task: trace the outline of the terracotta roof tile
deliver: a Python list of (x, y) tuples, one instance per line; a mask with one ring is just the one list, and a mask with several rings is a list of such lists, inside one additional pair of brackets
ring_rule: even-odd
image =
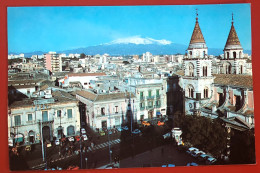
[(212, 76), (215, 76), (214, 82), (215, 84), (226, 85), (231, 85), (240, 87), (251, 88), (253, 87), (253, 80), (251, 75), (244, 75), (228, 74), (215, 74)]
[[(81, 90), (83, 91), (77, 91), (77, 95), (81, 96), (88, 99), (92, 101), (105, 101), (120, 99), (129, 98), (129, 94), (128, 92), (125, 96), (125, 93), (117, 93), (101, 94), (97, 94), (87, 91)], [(131, 97), (135, 97), (132, 93), (131, 96)]]

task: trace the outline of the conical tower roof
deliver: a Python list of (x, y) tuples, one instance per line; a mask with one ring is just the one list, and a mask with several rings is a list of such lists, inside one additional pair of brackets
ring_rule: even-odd
[(238, 37), (234, 26), (233, 23), (234, 23), (233, 20), (233, 14), (232, 17), (232, 23), (230, 31), (228, 37), (225, 47), (225, 49), (233, 47), (240, 47), (242, 48)]
[(190, 42), (190, 44), (197, 43), (205, 43), (205, 41), (199, 25), (198, 18), (196, 18), (196, 21), (192, 36)]

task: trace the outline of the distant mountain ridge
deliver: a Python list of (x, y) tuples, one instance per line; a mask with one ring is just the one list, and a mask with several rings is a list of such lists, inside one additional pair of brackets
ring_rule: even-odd
[[(112, 42), (94, 46), (89, 46), (87, 47), (68, 50), (61, 51), (57, 51), (57, 53), (73, 54), (78, 53), (78, 54), (83, 53), (87, 55), (105, 54), (106, 53), (112, 56), (137, 55), (140, 55), (146, 52), (150, 52), (154, 55), (162, 55), (181, 54), (185, 54), (186, 50), (188, 47), (187, 45), (172, 43), (171, 41), (163, 39), (162, 40), (158, 40), (151, 38), (145, 37), (147, 38), (143, 38), (139, 36), (134, 36), (132, 37), (122, 38), (112, 41)], [(223, 49), (215, 48), (208, 48), (208, 51), (209, 55), (213, 55), (217, 56), (223, 54)], [(38, 51), (33, 51), (35, 52), (24, 53), (26, 58), (27, 57), (31, 57), (33, 55), (41, 55), (48, 52)], [(251, 50), (244, 50), (244, 54), (245, 53), (251, 54)], [(17, 53), (10, 52), (9, 54), (14, 53), (12, 54), (16, 54)]]

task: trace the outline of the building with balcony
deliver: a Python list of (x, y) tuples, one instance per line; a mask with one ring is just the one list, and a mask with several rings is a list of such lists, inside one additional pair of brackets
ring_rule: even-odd
[(60, 91), (56, 91), (52, 93), (52, 97), (47, 99), (41, 98), (28, 99), (24, 99), (20, 101), (15, 101), (9, 105), (8, 110), (8, 137), (14, 141), (14, 143), (27, 144), (39, 143), (41, 140), (46, 141), (46, 140), (51, 141), (62, 136), (73, 136), (80, 131), (80, 117), (78, 107), (78, 102), (74, 97), (69, 94), (65, 92)]
[(52, 72), (61, 72), (62, 70), (62, 64), (61, 55), (56, 53), (57, 52), (50, 52), (46, 54), (44, 54), (44, 64), (46, 69)]
[(81, 91), (77, 91), (76, 96), (77, 99), (84, 104), (85, 104), (86, 116), (86, 122), (91, 128), (95, 130), (108, 129), (115, 127), (121, 126), (121, 124), (123, 124), (127, 121), (126, 114), (128, 103), (131, 95), (131, 100), (135, 99), (134, 95), (129, 93), (124, 92), (118, 93), (114, 93), (94, 94), (96, 93), (89, 91), (83, 90)]
[(166, 80), (162, 79), (157, 79), (135, 78), (127, 78), (124, 88), (124, 89), (129, 91), (133, 93), (135, 93), (136, 98), (134, 101), (134, 106), (136, 109), (136, 115), (137, 121), (148, 120), (152, 120), (152, 119), (157, 117), (157, 118), (166, 116), (167, 99), (166, 96)]

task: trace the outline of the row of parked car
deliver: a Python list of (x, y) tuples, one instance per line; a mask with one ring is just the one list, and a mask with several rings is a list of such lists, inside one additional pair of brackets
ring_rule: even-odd
[(81, 128), (80, 133), (82, 135), (71, 136), (66, 138), (56, 139), (55, 141), (55, 145), (60, 145), (61, 142), (65, 142), (67, 139), (69, 142), (80, 141), (81, 138), (83, 141), (89, 140), (88, 139), (88, 137), (87, 137), (85, 128)]
[(207, 165), (208, 164), (210, 165), (213, 164), (218, 160), (216, 158), (212, 157), (212, 156), (205, 153), (206, 152), (201, 151), (198, 149), (194, 147), (190, 147), (186, 152), (192, 156), (199, 159), (201, 161), (205, 161)]

